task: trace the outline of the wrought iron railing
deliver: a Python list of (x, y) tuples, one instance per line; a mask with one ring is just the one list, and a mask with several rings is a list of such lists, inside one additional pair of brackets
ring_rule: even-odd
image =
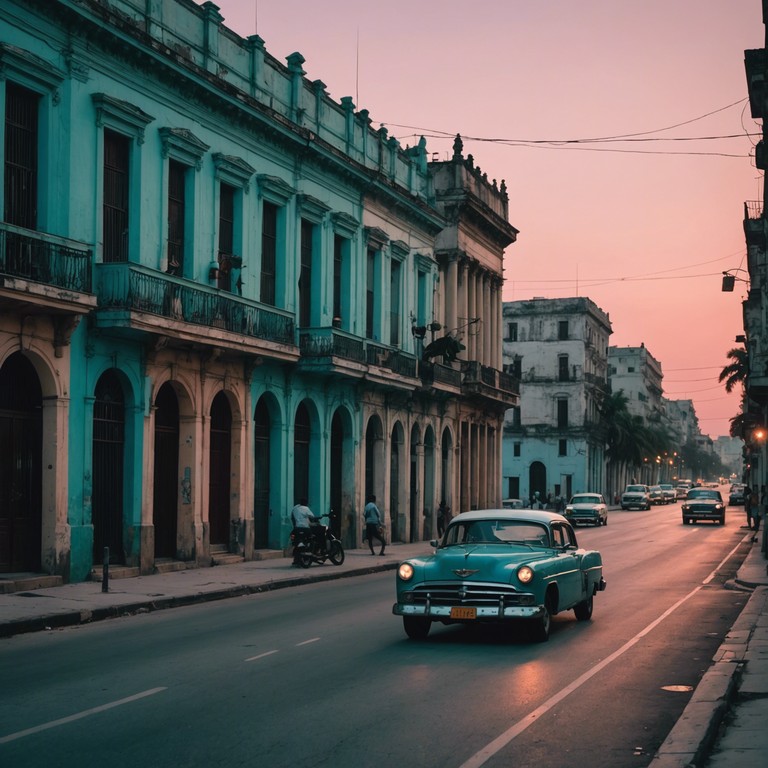
[(67, 239), (2, 223), (0, 227), (0, 273), (50, 285), (76, 292), (92, 293), (92, 276), (91, 251), (83, 245)]
[(374, 365), (388, 369), (398, 376), (413, 378), (417, 377), (417, 360), (414, 355), (354, 336), (342, 330), (331, 328), (316, 328), (312, 329), (301, 329), (299, 333), (301, 356), (307, 358), (317, 358), (334, 357), (366, 365)]
[(121, 309), (150, 313), (169, 319), (215, 328), (264, 340), (288, 344), (294, 344), (294, 321), (291, 315), (272, 308), (267, 308), (253, 301), (135, 264), (97, 264), (99, 310)]
[(359, 363), (366, 363), (365, 346), (362, 339), (353, 336), (343, 331), (331, 328), (322, 328), (318, 329), (300, 329), (300, 351), (302, 356), (310, 358), (337, 357)]

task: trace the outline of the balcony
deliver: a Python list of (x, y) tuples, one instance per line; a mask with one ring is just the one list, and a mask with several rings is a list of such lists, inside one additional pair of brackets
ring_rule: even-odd
[(766, 246), (765, 221), (763, 217), (763, 205), (761, 201), (748, 201), (744, 203), (744, 220), (743, 224), (746, 240), (748, 246), (756, 246), (764, 249)]
[(477, 361), (462, 362), (462, 394), (483, 401), (488, 404), (506, 409), (519, 404), (519, 381), (509, 374), (481, 364)]
[(92, 274), (91, 251), (82, 243), (56, 236), (1, 223), (0, 228), (0, 308), (14, 312), (22, 311), (27, 314), (78, 315), (86, 314), (96, 307), (96, 298), (92, 293)]
[(298, 360), (299, 351), (294, 342), (294, 323), (292, 314), (229, 293), (132, 263), (116, 263), (96, 265), (98, 307), (96, 326), (128, 334), (152, 334), (183, 345), (195, 344), (287, 361)]
[(417, 358), (396, 348), (355, 336), (345, 331), (330, 327), (301, 329), (299, 333), (301, 357), (299, 362), (301, 370), (317, 372), (322, 375), (344, 375), (399, 389), (414, 389), (417, 385)]

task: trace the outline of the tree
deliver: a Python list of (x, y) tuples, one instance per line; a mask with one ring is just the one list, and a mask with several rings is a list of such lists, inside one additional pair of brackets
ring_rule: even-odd
[(749, 370), (749, 361), (747, 349), (743, 347), (735, 347), (727, 352), (727, 358), (731, 360), (729, 364), (725, 366), (719, 375), (719, 383), (725, 382), (725, 391), (730, 394), (737, 385), (745, 386), (747, 381)]

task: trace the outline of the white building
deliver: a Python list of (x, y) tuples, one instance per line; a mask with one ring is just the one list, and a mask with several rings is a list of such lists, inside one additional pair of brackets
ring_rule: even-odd
[(628, 400), (627, 407), (631, 414), (642, 417), (646, 426), (660, 423), (665, 415), (662, 399), (662, 384), (663, 376), (661, 363), (659, 363), (642, 343), (639, 347), (610, 347), (608, 351), (609, 375), (612, 392), (623, 391)]
[(503, 355), (505, 369), (520, 379), (520, 406), (509, 410), (504, 424), (502, 489), (506, 496), (527, 499), (536, 494), (570, 497), (573, 492), (604, 491), (604, 443), (599, 434), (599, 402), (607, 386), (608, 342), (612, 329), (609, 316), (587, 297), (558, 299), (537, 299), (503, 303), (504, 334)]

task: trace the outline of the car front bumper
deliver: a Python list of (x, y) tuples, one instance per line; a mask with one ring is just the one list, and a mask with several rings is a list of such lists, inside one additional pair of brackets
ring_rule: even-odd
[(475, 608), (476, 619), (464, 619), (451, 617), (452, 607), (441, 605), (395, 603), (392, 609), (393, 615), (429, 618), (438, 621), (452, 622), (469, 621), (498, 621), (510, 619), (529, 619), (542, 618), (545, 614), (544, 606), (465, 606)]

